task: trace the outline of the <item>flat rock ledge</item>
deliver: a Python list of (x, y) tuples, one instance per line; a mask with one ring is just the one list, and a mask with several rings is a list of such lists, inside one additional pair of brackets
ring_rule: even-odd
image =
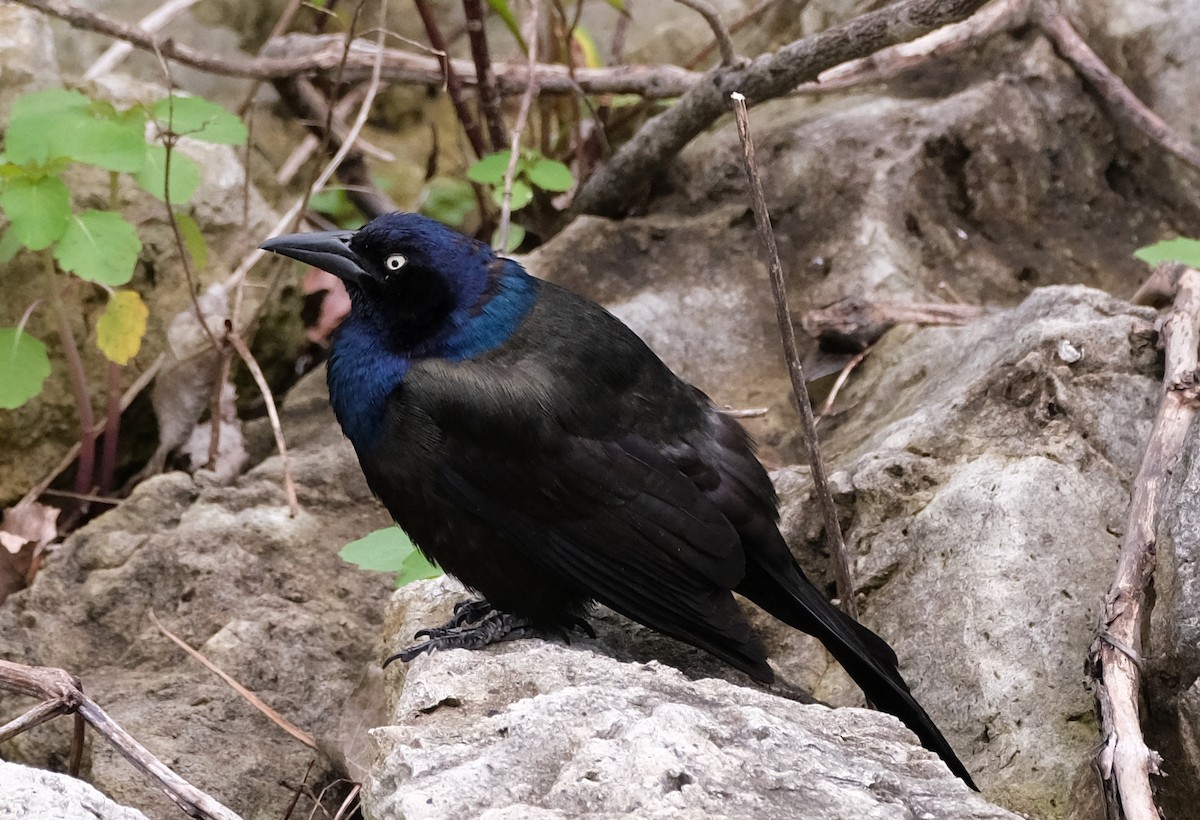
[(751, 817), (763, 820), (805, 818), (1017, 818), (971, 791), (892, 716), (861, 709), (804, 705), (762, 691), (714, 679), (693, 680), (659, 662), (627, 663), (596, 653), (591, 647), (529, 640), (475, 652), (453, 650), (419, 658), (392, 678), (393, 723), (370, 732), (375, 755), (364, 790), (364, 811), (371, 820), (406, 818), (582, 818), (651, 817), (692, 818)]

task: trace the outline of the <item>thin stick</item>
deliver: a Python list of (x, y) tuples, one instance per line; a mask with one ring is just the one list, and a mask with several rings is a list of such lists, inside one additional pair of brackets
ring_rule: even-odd
[(318, 748), (315, 738), (288, 720), (202, 654), (166, 628), (158, 619), (152, 608), (147, 613), (150, 620), (164, 635), (210, 671), (215, 674), (240, 696), (269, 719), (297, 740), (314, 749)]
[[(528, 85), (522, 98), (517, 118), (512, 132), (509, 161), (505, 173), (500, 218), (497, 230), (497, 246), (502, 252), (506, 250), (510, 226), (512, 188), (520, 152), (520, 142), (534, 98), (537, 94), (538, 87), (536, 80)], [(540, 0), (530, 0), (530, 15), (526, 22), (526, 39), (528, 43), (528, 64), (531, 78), (534, 76), (532, 69), (536, 62), (540, 5)]]
[[(157, 38), (133, 25), (57, 0), (13, 0), (17, 3), (63, 20), (74, 28), (96, 32), (130, 43), (134, 48), (162, 55), (181, 64), (209, 73), (262, 80), (272, 80), (300, 75), (329, 74), (342, 62), (343, 38), (338, 35), (289, 34), (266, 43), (260, 57), (216, 56), (168, 38)], [(573, 94), (580, 87), (591, 94), (634, 93), (652, 99), (677, 98), (701, 80), (703, 74), (669, 65), (653, 66), (640, 65), (578, 70), (573, 81), (565, 65), (538, 64), (535, 79), (544, 93)], [(361, 40), (354, 42), (345, 67), (344, 81), (358, 81), (373, 73), (376, 60), (382, 58), (382, 78), (390, 82), (440, 86), (447, 80), (447, 68), (466, 86), (479, 83), (470, 60), (431, 56), (384, 48), (377, 43)], [(523, 93), (529, 81), (525, 64), (494, 63), (498, 92), (511, 97)]]
[[(194, 5), (199, 0), (168, 0), (162, 5), (144, 17), (137, 23), (137, 27), (148, 33), (157, 32), (177, 15)], [(88, 68), (83, 77), (84, 82), (92, 81), (108, 73), (118, 66), (133, 50), (133, 46), (127, 42), (120, 42), (111, 46)]]
[(248, 368), (263, 396), (278, 450), (283, 461), (283, 480), (285, 492), (292, 517), (297, 516), (300, 512), (287, 449), (273, 395), (262, 371), (246, 344), (233, 328), (232, 322), (226, 321), (226, 337)]
[(698, 12), (707, 22), (713, 33), (716, 45), (720, 53), (722, 66), (732, 66), (736, 61), (736, 55), (729, 30), (726, 26), (720, 15), (712, 5), (704, 0), (674, 0), (678, 3)]
[[(730, 38), (741, 31), (745, 26), (753, 22), (772, 7), (780, 2), (780, 0), (763, 0), (746, 12), (728, 27)], [(684, 64), (686, 68), (693, 69), (706, 61), (718, 45), (718, 41), (714, 41), (706, 45), (694, 55)], [(789, 5), (789, 13), (797, 19), (808, 5), (810, 0), (796, 0)]]
[(870, 54), (890, 45), (919, 37), (937, 28), (966, 18), (984, 4), (985, 0), (900, 0), (795, 42), (747, 63), (715, 67), (685, 93), (677, 103), (644, 124), (601, 168), (582, 185), (571, 205), (571, 215), (582, 213), (614, 217), (623, 211), (629, 198), (644, 187), (681, 149), (728, 111), (728, 94), (735, 90), (744, 94), (752, 105), (784, 95), (803, 82), (816, 78), (822, 71), (844, 62)]
[(28, 666), (0, 659), (0, 688), (40, 699), (44, 704), (31, 710), (40, 715), (49, 707), (61, 714), (76, 713), (89, 723), (116, 748), (118, 752), (144, 774), (157, 782), (159, 788), (189, 816), (203, 820), (242, 820), (238, 815), (207, 794), (195, 788), (160, 761), (102, 710), (96, 703), (84, 695), (78, 679), (61, 669)]
[(829, 392), (820, 412), (814, 420), (814, 426), (817, 424), (831, 412), (837, 397), (848, 380), (850, 373), (863, 362), (874, 346), (869, 346), (857, 354), (843, 367)]
[(1141, 643), (1146, 595), (1156, 564), (1156, 532), (1173, 466), (1183, 448), (1188, 429), (1200, 409), (1197, 384), (1198, 346), (1200, 339), (1200, 270), (1174, 265), (1178, 278), (1175, 300), (1162, 325), (1161, 339), (1165, 352), (1163, 396), (1133, 488), (1116, 573), (1105, 602), (1105, 610), (1089, 653), (1089, 669), (1101, 713), (1103, 742), (1097, 756), (1097, 767), (1105, 781), (1105, 796), (1110, 806), (1119, 806), (1125, 820), (1159, 820), (1149, 777), (1160, 774), (1160, 756), (1146, 745), (1139, 718)]
[(857, 621), (858, 615), (852, 578), (835, 506), (828, 486), (810, 401), (787, 300), (785, 281), (758, 171), (748, 124), (748, 114), (745, 96), (734, 91), (731, 96), (739, 137), (741, 142), (757, 230), (767, 255), (770, 280), (794, 397), (801, 415), (815, 491), (824, 521), (827, 543), (834, 570), (841, 609)]
[(466, 28), (478, 83), (478, 91), (480, 107), (487, 127), (493, 151), (500, 151), (506, 141), (500, 107), (500, 99), (492, 66), (484, 20), (484, 14), (481, 0), (463, 0), (464, 13), (467, 21)]
[(436, 18), (427, 0), (413, 0), (424, 25), (431, 47), (440, 54), (442, 77), (453, 107), (476, 157), (483, 157), (487, 152), (482, 133), (477, 122), (467, 106), (462, 92), (463, 86), (458, 70), (448, 55), (446, 42), (437, 23)]

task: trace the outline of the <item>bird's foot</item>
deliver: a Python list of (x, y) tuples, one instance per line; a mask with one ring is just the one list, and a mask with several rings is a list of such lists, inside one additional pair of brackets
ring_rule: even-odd
[[(413, 637), (428, 639), (404, 649), (388, 658), (384, 663), (384, 667), (397, 660), (408, 662), (421, 654), (436, 650), (457, 648), (479, 649), (495, 643), (528, 638), (563, 639), (569, 642), (568, 628), (536, 626), (530, 619), (497, 610), (487, 600), (468, 600), (456, 604), (453, 617), (441, 626), (419, 630)], [(569, 628), (578, 628), (594, 638), (595, 633), (585, 619), (577, 618)]]
[(458, 602), (453, 609), (453, 617), (440, 626), (429, 628), (423, 628), (415, 633), (414, 638), (428, 637), (433, 638), (441, 638), (455, 633), (465, 626), (477, 623), (490, 613), (496, 612), (495, 608), (485, 599), (468, 599)]

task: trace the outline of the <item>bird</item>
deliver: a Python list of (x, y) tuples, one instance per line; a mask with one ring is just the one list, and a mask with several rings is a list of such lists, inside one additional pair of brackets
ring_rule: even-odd
[(896, 716), (974, 790), (971, 775), (899, 673), (897, 655), (882, 638), (832, 605), (802, 572), (780, 532), (777, 495), (746, 431), (697, 388), (675, 375), (632, 330), (601, 306), (525, 270), (487, 245), (419, 214), (396, 212), (377, 217), (359, 229), (289, 234), (267, 240), (261, 248), (325, 270), (345, 281), (351, 312), (334, 335), (327, 364), (329, 395), (336, 418), (353, 446), (369, 486), (424, 555), (481, 597), (458, 604), (449, 623), (416, 633), (427, 640), (396, 655), (406, 661), (425, 651), (455, 647), (475, 649), (499, 641), (583, 627), (596, 602), (657, 631), (700, 648), (767, 685), (775, 680), (763, 645), (734, 598), (735, 592), (792, 627), (819, 639), (875, 706)]

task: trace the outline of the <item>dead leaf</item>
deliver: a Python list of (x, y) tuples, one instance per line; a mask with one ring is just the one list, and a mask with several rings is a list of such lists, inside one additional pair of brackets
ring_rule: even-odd
[(58, 535), (56, 523), (60, 512), (58, 508), (30, 500), (23, 500), (15, 506), (5, 510), (0, 525), (0, 543), (10, 554), (15, 554), (27, 544), (33, 544), (37, 547), (43, 546), (54, 540)]

